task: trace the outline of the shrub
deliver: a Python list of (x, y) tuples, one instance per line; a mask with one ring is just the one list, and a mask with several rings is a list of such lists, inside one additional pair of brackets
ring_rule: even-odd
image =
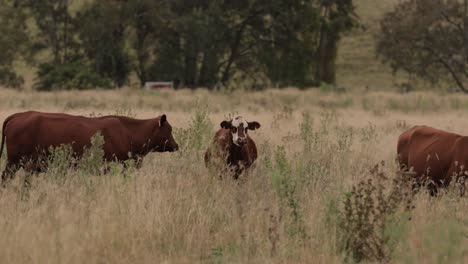
[(49, 147), (49, 151), (50, 155), (47, 161), (47, 169), (48, 175), (57, 180), (63, 183), (68, 172), (71, 167), (74, 164), (75, 160), (72, 147), (70, 144), (63, 144), (57, 147)]
[(208, 105), (203, 102), (197, 101), (195, 106), (194, 113), (189, 126), (187, 129), (175, 129), (174, 133), (179, 142), (180, 149), (179, 153), (183, 153), (184, 150), (198, 150), (196, 151), (204, 150), (203, 147), (207, 146), (212, 134), (211, 135), (213, 125), (209, 117)]
[(101, 169), (103, 165), (104, 156), (104, 152), (103, 147), (105, 142), (104, 138), (100, 132), (97, 132), (91, 139), (91, 144), (89, 148), (85, 148), (82, 157), (80, 161), (79, 167), (82, 172), (92, 175), (96, 175), (101, 173)]
[(44, 63), (39, 65), (38, 75), (39, 81), (35, 84), (35, 88), (40, 91), (63, 90), (79, 89), (79, 90), (99, 88), (111, 88), (112, 84), (110, 80), (101, 76), (95, 72), (93, 70), (91, 66), (85, 63), (79, 62), (70, 62), (72, 63), (62, 64)]
[[(83, 173), (93, 175), (100, 174), (103, 166), (104, 154), (103, 146), (105, 142), (103, 137), (99, 131), (90, 140), (91, 144), (90, 147), (84, 149), (83, 155), (79, 160), (74, 153), (71, 144), (63, 144), (57, 147), (49, 147), (48, 151), (49, 153), (48, 158), (44, 161), (46, 161), (47, 174), (53, 178), (62, 181), (64, 181), (71, 168), (78, 169)], [(110, 172), (113, 173), (118, 171), (118, 164), (112, 164), (109, 164)], [(129, 162), (122, 165), (126, 167), (133, 168), (135, 164)]]
[(383, 161), (381, 165), (376, 165), (370, 172), (370, 177), (362, 180), (352, 187), (352, 191), (345, 194), (344, 208), (340, 211), (339, 224), (341, 248), (344, 252), (347, 260), (352, 260), (358, 262), (366, 260), (382, 262), (388, 262), (398, 239), (395, 235), (403, 232), (396, 232), (401, 226), (407, 218), (405, 218), (406, 214), (398, 214), (403, 207), (408, 212), (413, 208), (412, 203), (412, 193), (409, 187), (408, 181), (404, 179), (403, 175), (398, 173), (390, 185), (388, 179), (383, 170)]
[(287, 225), (288, 227), (287, 233), (292, 237), (296, 237), (302, 240), (307, 238), (299, 201), (298, 194), (297, 182), (293, 175), (293, 169), (287, 158), (284, 146), (278, 146), (274, 154), (275, 159), (273, 164), (269, 164), (271, 172), (271, 178), (273, 186), (279, 198), (279, 206), (280, 214), (278, 217), (280, 221), (285, 216), (289, 218), (291, 223)]

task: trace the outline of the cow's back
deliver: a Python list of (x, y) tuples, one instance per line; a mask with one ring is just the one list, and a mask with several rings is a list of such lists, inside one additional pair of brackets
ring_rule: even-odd
[(80, 155), (85, 147), (90, 146), (90, 138), (98, 132), (101, 132), (105, 139), (105, 143), (104, 148), (108, 150), (107, 152), (116, 152), (114, 149), (118, 148), (121, 142), (125, 142), (124, 138), (126, 134), (118, 119), (114, 118), (98, 119), (79, 116), (74, 116), (63, 114), (54, 114), (34, 112), (29, 112), (18, 115), (8, 123), (6, 132), (7, 134), (7, 150), (9, 159), (18, 160), (24, 157), (34, 158), (40, 152), (44, 152), (51, 146), (59, 146), (62, 144), (72, 144), (74, 152)]

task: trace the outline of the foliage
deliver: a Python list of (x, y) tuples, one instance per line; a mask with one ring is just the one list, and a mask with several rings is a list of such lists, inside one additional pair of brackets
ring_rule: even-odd
[(0, 84), (3, 85), (13, 87), (21, 87), (24, 81), (23, 78), (16, 73), (13, 67), (14, 62), (19, 58), (24, 57), (24, 53), (27, 49), (28, 39), (26, 28), (26, 22), (25, 13), (14, 6), (16, 1), (8, 0), (0, 0), (0, 49), (2, 53), (0, 57)]
[(104, 138), (100, 132), (99, 132), (91, 137), (90, 146), (84, 149), (83, 157), (81, 157), (79, 167), (81, 171), (89, 175), (97, 175), (101, 174), (103, 166), (104, 156), (104, 151), (103, 147), (105, 143)]
[(401, 213), (400, 209), (404, 208), (408, 212), (413, 208), (412, 204), (413, 196), (409, 183), (404, 179), (403, 174), (397, 174), (392, 183), (388, 184), (388, 178), (382, 170), (382, 166), (378, 164), (370, 171), (370, 177), (362, 180), (352, 187), (352, 191), (345, 194), (344, 208), (341, 212), (340, 216), (341, 248), (345, 253), (348, 260), (351, 259), (357, 262), (368, 260), (372, 261), (385, 262), (389, 261), (398, 239), (394, 234), (408, 215)]
[(47, 161), (47, 169), (48, 175), (50, 175), (56, 180), (63, 183), (65, 180), (70, 168), (75, 165), (75, 158), (73, 152), (72, 146), (69, 144), (63, 144), (57, 147), (49, 147), (48, 152), (49, 150), (49, 157)]
[(81, 43), (80, 45), (86, 58), (92, 62), (92, 69), (97, 73), (103, 77), (112, 80), (115, 86), (120, 87), (127, 83), (132, 67), (128, 50), (125, 47), (126, 37), (125, 33), (127, 20), (127, 16), (131, 16), (135, 14), (128, 13), (126, 1), (94, 1), (81, 8), (76, 16), (77, 26), (76, 34)]
[(381, 28), (380, 33), (377, 37), (377, 52), (383, 61), (391, 65), (395, 72), (401, 70), (422, 78), (434, 84), (442, 82), (448, 82), (455, 85), (462, 91), (467, 93), (466, 82), (468, 78), (468, 44), (467, 40), (468, 30), (468, 1), (450, 0), (406, 0), (397, 4), (393, 11), (387, 13), (381, 21)]
[(74, 56), (77, 51), (76, 42), (73, 36), (73, 19), (70, 13), (70, 8), (71, 0), (26, 0), (19, 4), (23, 9), (27, 10), (34, 20), (37, 29), (33, 35), (33, 52), (36, 52), (46, 50), (50, 51), (52, 55), (52, 62), (56, 64), (66, 63), (70, 58)]
[(175, 132), (175, 139), (177, 137), (180, 148), (179, 152), (184, 152), (184, 150), (189, 150), (204, 151), (206, 146), (208, 146), (210, 141), (212, 137), (212, 131), (213, 125), (209, 117), (208, 105), (206, 101), (198, 99), (194, 105), (193, 115), (191, 119), (190, 123), (187, 129), (177, 129)]
[(128, 36), (127, 36), (133, 56), (134, 66), (134, 70), (142, 87), (146, 81), (150, 81), (152, 76), (151, 67), (157, 57), (163, 55), (157, 53), (158, 42), (162, 41), (164, 29), (168, 27), (167, 23), (168, 17), (168, 10), (166, 5), (166, 1), (158, 0), (135, 0), (130, 2), (129, 0), (125, 8), (128, 19)]
[[(47, 161), (47, 174), (53, 176), (54, 179), (62, 183), (65, 182), (66, 175), (70, 174), (70, 169), (76, 169), (87, 175), (97, 175), (101, 174), (103, 168), (104, 154), (103, 146), (105, 142), (103, 137), (99, 132), (92, 136), (91, 138), (89, 147), (85, 147), (82, 157), (76, 157), (71, 144), (65, 144), (55, 147), (50, 146), (48, 150), (49, 154)], [(124, 173), (124, 170), (119, 170), (119, 164), (112, 163), (110, 167), (111, 172), (115, 173), (116, 172)], [(124, 165), (134, 169), (134, 164), (128, 163), (128, 162), (122, 165)]]
[(287, 158), (284, 146), (278, 146), (274, 154), (274, 163), (270, 169), (272, 171), (271, 176), (272, 184), (275, 189), (280, 201), (279, 208), (280, 208), (279, 217), (280, 220), (288, 214), (291, 222), (289, 225), (288, 232), (292, 238), (298, 238), (301, 240), (305, 240), (307, 236), (304, 225), (298, 195), (298, 181), (294, 178), (292, 168)]
[(257, 89), (271, 83), (280, 87), (291, 86), (308, 87), (322, 83), (335, 83), (335, 60), (341, 35), (355, 27), (357, 21), (352, 0), (310, 1), (292, 0), (220, 1), (209, 0), (199, 1), (184, 0), (164, 1), (137, 0), (125, 1), (87, 1), (72, 12), (71, 7), (73, 0), (28, 0), (18, 4), (18, 9), (30, 15), (29, 32), (33, 44), (30, 50), (38, 64), (68, 65), (84, 61), (90, 62), (90, 70), (106, 79), (112, 80), (114, 86), (119, 87), (129, 83), (130, 75), (135, 74), (141, 86), (148, 80), (174, 81), (177, 87), (199, 87), (220, 88), (241, 82), (247, 87)]
[(76, 62), (61, 64), (46, 63), (39, 65), (38, 77), (39, 81), (35, 84), (35, 88), (40, 91), (63, 90), (77, 89), (81, 90), (85, 89), (104, 88), (110, 88), (112, 85), (109, 79), (103, 77), (94, 72), (90, 66), (84, 63)]

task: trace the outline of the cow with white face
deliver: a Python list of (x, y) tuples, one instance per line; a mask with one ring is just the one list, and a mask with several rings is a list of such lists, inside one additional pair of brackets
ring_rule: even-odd
[(229, 121), (222, 121), (220, 125), (221, 129), (215, 134), (212, 144), (207, 150), (205, 154), (205, 163), (208, 168), (218, 167), (222, 173), (231, 173), (236, 180), (244, 169), (249, 168), (257, 158), (257, 149), (255, 143), (249, 135), (247, 130), (255, 130), (261, 127), (257, 121), (250, 122), (246, 121), (242, 116), (238, 116)]

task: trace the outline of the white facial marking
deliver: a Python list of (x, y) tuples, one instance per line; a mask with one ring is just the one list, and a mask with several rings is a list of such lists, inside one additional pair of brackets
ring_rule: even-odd
[[(240, 129), (244, 129), (244, 131), (242, 131), (243, 138), (247, 137), (245, 129), (248, 127), (248, 124), (246, 120), (241, 116), (237, 116), (231, 121), (232, 126), (236, 128), (236, 132), (234, 134), (231, 130), (233, 142), (236, 145), (238, 145), (237, 140), (238, 142)], [(243, 124), (243, 128), (240, 127), (241, 124)]]

